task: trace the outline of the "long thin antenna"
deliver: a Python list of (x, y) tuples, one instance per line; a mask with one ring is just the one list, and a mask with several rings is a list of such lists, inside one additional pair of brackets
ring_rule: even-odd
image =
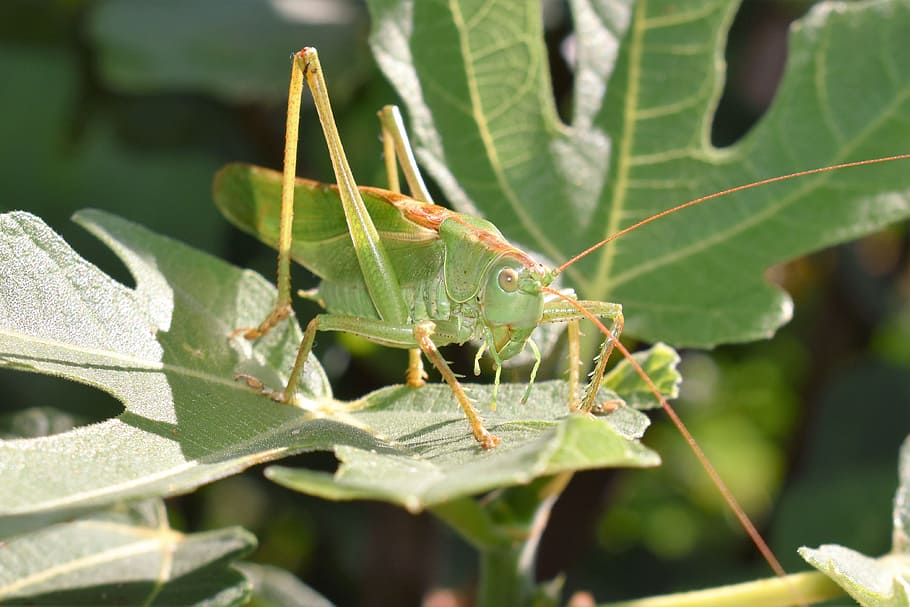
[(619, 238), (632, 231), (652, 222), (687, 208), (718, 198), (745, 190), (795, 178), (836, 170), (863, 166), (898, 160), (910, 159), (910, 153), (852, 162), (801, 171), (781, 176), (766, 179), (738, 186), (688, 201), (648, 217), (616, 232), (574, 256), (557, 268), (557, 274), (562, 272), (571, 265), (610, 242)]
[(544, 286), (543, 291), (558, 296), (577, 309), (580, 313), (593, 322), (604, 335), (613, 342), (614, 346), (626, 359), (656, 397), (695, 455), (701, 465), (715, 484), (727, 504), (760, 552), (776, 575), (783, 577), (787, 574), (750, 519), (695, 440), (690, 431), (648, 375), (622, 344), (600, 321), (575, 299), (554, 289)]

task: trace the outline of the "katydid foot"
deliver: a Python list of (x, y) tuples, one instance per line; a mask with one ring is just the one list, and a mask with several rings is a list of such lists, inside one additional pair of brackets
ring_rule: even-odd
[(406, 378), (405, 382), (408, 387), (417, 388), (424, 386), (428, 377), (423, 365), (420, 349), (416, 348), (408, 349), (409, 357), (409, 361), (406, 373)]
[(290, 304), (280, 306), (276, 306), (262, 322), (259, 326), (252, 328), (246, 327), (236, 328), (230, 335), (231, 340), (241, 334), (247, 339), (252, 341), (265, 335), (269, 332), (281, 321), (289, 317), (292, 312), (292, 308)]
[(286, 403), (283, 398), (283, 391), (274, 390), (266, 386), (262, 381), (255, 377), (247, 374), (239, 373), (234, 376), (235, 381), (243, 381), (249, 387), (258, 393), (267, 397), (276, 402), (288, 404), (294, 404), (292, 403)]

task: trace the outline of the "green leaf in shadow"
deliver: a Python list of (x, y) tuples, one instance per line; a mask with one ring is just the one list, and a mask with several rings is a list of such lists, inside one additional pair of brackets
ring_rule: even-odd
[(0, 546), (0, 604), (57, 605), (240, 605), (248, 599), (252, 587), (243, 574), (231, 568), (231, 562), (255, 548), (256, 539), (243, 529), (233, 528), (186, 535), (169, 528), (163, 502), (148, 501), (51, 526), (30, 534), (19, 536)]
[[(48, 437), (0, 441), (3, 492), (0, 496), (0, 532), (17, 515), (64, 514), (128, 498), (179, 493), (289, 451), (330, 446), (318, 432), (298, 437), (299, 427), (309, 416), (304, 410), (269, 402), (232, 379), (241, 370), (280, 383), (295, 354), (300, 332), (296, 323), (288, 323), (253, 346), (227, 337), (235, 327), (252, 325), (272, 303), (275, 291), (261, 277), (245, 272), (120, 219), (98, 212), (83, 212), (77, 219), (116, 251), (137, 279), (135, 291), (115, 282), (79, 256), (37, 218), (24, 213), (9, 213), (0, 222), (0, 366), (60, 376), (103, 389), (123, 402), (126, 410), (120, 417)], [(330, 399), (330, 390), (318, 364), (311, 364), (301, 388), (315, 401)]]
[(274, 566), (245, 562), (239, 563), (235, 566), (245, 575), (252, 585), (252, 592), (256, 607), (295, 607), (299, 606), (316, 607), (333, 607), (332, 603), (304, 584), (290, 572)]
[(94, 46), (100, 75), (115, 88), (130, 93), (173, 91), (208, 91), (220, 97), (240, 102), (281, 101), (286, 95), (287, 64), (280, 61), (303, 44), (323, 47), (341, 60), (334, 65), (339, 75), (339, 92), (349, 91), (360, 81), (367, 63), (366, 50), (351, 43), (364, 24), (362, 11), (355, 3), (344, 1), (318, 6), (224, 0), (215, 12), (204, 0), (170, 0), (140, 5), (116, 0), (102, 3), (89, 13), (88, 33)]
[[(0, 217), (0, 366), (61, 376), (107, 391), (124, 403), (125, 412), (116, 418), (47, 437), (0, 441), (0, 484), (0, 537), (118, 500), (184, 492), (257, 463), (306, 450), (333, 450), (343, 464), (336, 475), (272, 468), (267, 474), (282, 483), (326, 497), (384, 499), (413, 510), (559, 472), (606, 466), (654, 466), (660, 459), (637, 442), (649, 420), (628, 406), (601, 417), (567, 415), (566, 383), (548, 382), (535, 386), (529, 404), (519, 405), (524, 384), (503, 384), (497, 410), (484, 411), (492, 400), (491, 386), (465, 386), (480, 404), (489, 428), (503, 439), (501, 446), (489, 452), (479, 448), (447, 385), (431, 385), (418, 390), (397, 386), (386, 388), (349, 403), (334, 401), (319, 365), (311, 359), (300, 387), (303, 395), (300, 408), (278, 404), (232, 379), (237, 372), (250, 373), (276, 389), (283, 384), (301, 336), (297, 322), (288, 322), (254, 344), (228, 335), (237, 327), (254, 325), (271, 307), (276, 291), (261, 278), (111, 215), (89, 210), (77, 218), (120, 256), (136, 278), (135, 290), (117, 283), (81, 258), (40, 220), (23, 212)], [(657, 349), (643, 359), (672, 392), (678, 379), (675, 352)], [(612, 386), (625, 399), (626, 387)]]

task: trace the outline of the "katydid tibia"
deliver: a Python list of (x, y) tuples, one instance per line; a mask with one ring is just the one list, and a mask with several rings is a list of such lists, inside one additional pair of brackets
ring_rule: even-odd
[[(318, 331), (346, 331), (386, 346), (410, 349), (407, 385), (421, 386), (424, 376), (420, 355), (425, 355), (443, 376), (467, 417), (474, 437), (483, 448), (494, 448), (500, 440), (490, 433), (437, 346), (476, 340), (492, 358), (498, 375), (502, 363), (530, 347), (539, 364), (540, 355), (530, 336), (543, 323), (568, 323), (570, 361), (567, 402), (570, 411), (592, 412), (608, 358), (614, 347), (621, 351), (661, 403), (772, 568), (781, 575), (782, 568), (661, 393), (618, 340), (624, 323), (620, 304), (578, 300), (574, 295), (550, 287), (557, 275), (580, 258), (633, 229), (671, 213), (741, 189), (836, 168), (910, 158), (910, 154), (806, 171), (739, 187), (679, 205), (641, 221), (592, 246), (555, 269), (548, 269), (508, 242), (491, 222), (434, 205), (421, 177), (396, 108), (386, 107), (380, 114), (390, 190), (356, 186), (337, 131), (316, 49), (306, 48), (294, 55), (288, 106), (284, 173), (234, 164), (219, 172), (216, 203), (232, 222), (279, 250), (278, 299), (272, 311), (257, 328), (241, 330), (248, 339), (259, 338), (288, 316), (291, 310), (290, 259), (300, 262), (323, 280), (312, 295), (326, 310), (309, 321), (286, 387), (270, 394), (281, 402), (294, 403), (299, 379)], [(304, 83), (311, 91), (326, 140), (338, 185), (330, 185), (295, 178), (300, 103)], [(580, 397), (578, 321), (591, 320), (606, 335), (587, 387)], [(269, 191), (258, 196), (236, 190), (244, 187), (236, 177), (252, 171)], [(411, 198), (398, 193), (398, 163), (410, 188)], [(529, 390), (538, 367), (535, 363), (529, 382)], [(279, 189), (280, 213), (275, 203)]]

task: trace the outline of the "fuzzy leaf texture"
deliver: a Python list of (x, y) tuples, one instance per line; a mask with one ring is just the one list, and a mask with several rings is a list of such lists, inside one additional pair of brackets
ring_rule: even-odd
[(243, 529), (231, 528), (187, 535), (169, 528), (163, 502), (151, 500), (50, 526), (35, 532), (19, 536), (0, 546), (0, 603), (22, 605), (193, 605), (228, 606), (245, 604), (251, 593), (251, 584), (241, 572), (231, 567), (231, 562), (255, 548), (255, 538)]
[[(660, 460), (638, 442), (648, 419), (628, 406), (601, 418), (567, 414), (565, 382), (547, 382), (535, 387), (528, 405), (518, 404), (525, 385), (503, 385), (496, 411), (483, 411), (490, 429), (504, 439), (499, 448), (486, 452), (477, 445), (447, 385), (431, 385), (419, 390), (390, 386), (351, 403), (335, 401), (317, 361), (310, 359), (300, 388), (301, 407), (278, 404), (233, 378), (238, 372), (253, 375), (275, 389), (283, 385), (302, 333), (293, 319), (253, 344), (230, 335), (234, 328), (253, 325), (266, 315), (277, 293), (262, 277), (237, 268), (111, 215), (89, 210), (76, 218), (117, 253), (136, 278), (135, 290), (119, 284), (83, 259), (36, 217), (19, 212), (0, 215), (0, 367), (56, 375), (105, 390), (123, 402), (125, 411), (116, 418), (46, 437), (0, 440), (0, 538), (116, 501), (185, 492), (258, 463), (302, 451), (334, 450), (343, 465), (336, 476), (273, 468), (269, 475), (287, 485), (334, 499), (366, 498), (390, 501), (414, 510), (561, 471), (610, 466), (653, 466)], [(657, 367), (661, 390), (672, 397), (679, 381), (675, 353), (661, 346), (639, 355), (643, 365)], [(490, 386), (468, 387), (483, 408), (491, 399)], [(612, 379), (606, 387), (622, 396), (627, 389)]]
[[(771, 108), (743, 139), (721, 150), (710, 143), (711, 122), (723, 88), (725, 39), (738, 3), (732, 0), (683, 3), (666, 0), (572, 0), (574, 85), (570, 121), (560, 119), (553, 96), (538, 0), (455, 0), (449, 1), (369, 0), (373, 21), (371, 43), (379, 64), (406, 104), (419, 158), (458, 209), (490, 219), (509, 238), (558, 265), (582, 249), (639, 220), (693, 198), (735, 186), (804, 169), (907, 152), (910, 135), (910, 6), (903, 0), (819, 4), (792, 27), (785, 73)], [(565, 279), (582, 298), (623, 303), (628, 333), (652, 341), (702, 347), (769, 336), (792, 316), (790, 296), (764, 279), (767, 267), (872, 232), (910, 215), (910, 171), (905, 161), (831, 172), (750, 190), (680, 212), (618, 239), (566, 271)]]

